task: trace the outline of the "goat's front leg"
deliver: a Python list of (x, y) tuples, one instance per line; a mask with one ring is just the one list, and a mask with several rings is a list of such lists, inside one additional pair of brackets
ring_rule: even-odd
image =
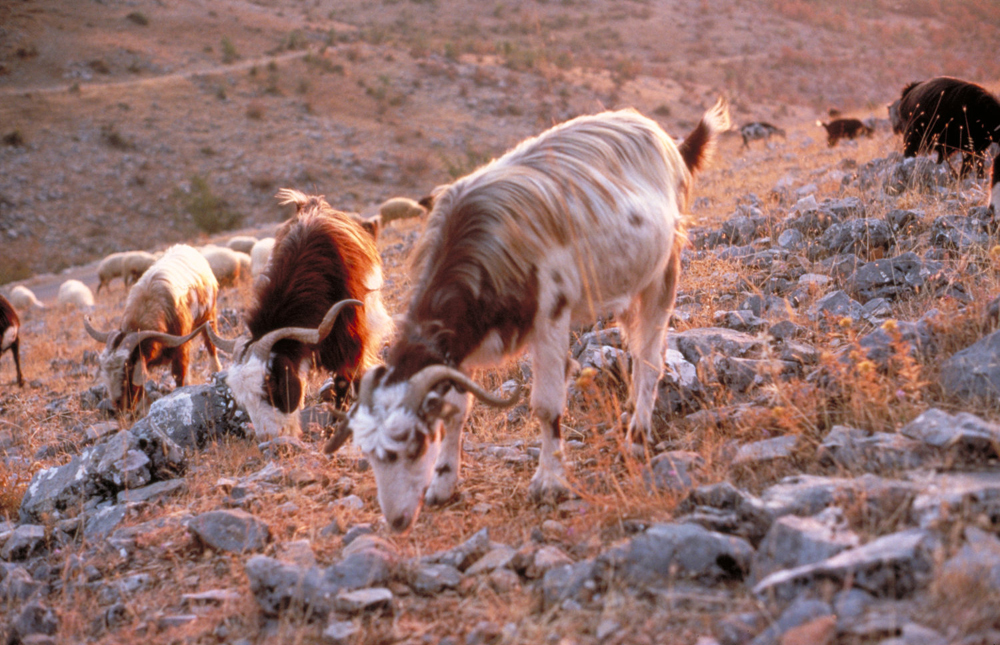
[(529, 485), (529, 494), (535, 501), (553, 501), (567, 497), (569, 493), (563, 461), (563, 444), (560, 421), (566, 402), (566, 377), (568, 357), (569, 317), (568, 313), (544, 330), (536, 328), (537, 337), (532, 352), (532, 368), (534, 379), (531, 396), (531, 407), (533, 414), (539, 419), (541, 436), (541, 451), (538, 468)]
[(446, 396), (446, 401), (453, 406), (442, 420), (442, 430), (444, 434), (441, 451), (435, 464), (433, 478), (425, 496), (425, 502), (430, 506), (444, 504), (453, 496), (460, 473), (461, 459), (462, 433), (470, 404), (471, 394), (461, 394), (453, 389)]

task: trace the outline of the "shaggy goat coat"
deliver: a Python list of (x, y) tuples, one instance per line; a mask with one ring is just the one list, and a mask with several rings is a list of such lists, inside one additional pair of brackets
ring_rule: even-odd
[(717, 134), (730, 126), (725, 103), (720, 100), (679, 147), (654, 121), (630, 109), (576, 118), (525, 141), (500, 158), (435, 193), (426, 228), (413, 256), (417, 279), (409, 310), (386, 364), (367, 375), (346, 426), (374, 467), (383, 512), (392, 527), (400, 531), (411, 524), (423, 502), (441, 503), (451, 496), (459, 471), (461, 430), (469, 403), (466, 388), (441, 386), (416, 405), (410, 379), (430, 366), (440, 365), (466, 372), (479, 365), (493, 364), (525, 347), (531, 347), (534, 377), (530, 406), (542, 424), (542, 455), (530, 492), (540, 497), (564, 489), (560, 420), (565, 405), (570, 325), (614, 313), (623, 321), (633, 355), (632, 396), (636, 408), (630, 429), (649, 435), (657, 380), (663, 364), (663, 342), (679, 276), (682, 220), (695, 170), (704, 165)]

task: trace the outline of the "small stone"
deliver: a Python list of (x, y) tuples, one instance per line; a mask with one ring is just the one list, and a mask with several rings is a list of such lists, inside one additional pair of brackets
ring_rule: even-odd
[(188, 525), (188, 529), (206, 545), (216, 550), (237, 553), (263, 550), (270, 538), (270, 532), (267, 524), (242, 510), (220, 510), (207, 512), (193, 518)]
[(359, 633), (359, 629), (352, 621), (343, 621), (335, 620), (330, 622), (324, 630), (322, 634), (324, 641), (333, 645), (344, 645), (353, 642), (353, 637)]
[(507, 546), (502, 546), (492, 550), (487, 553), (468, 568), (466, 572), (467, 575), (475, 575), (486, 572), (505, 567), (510, 563), (517, 551)]
[(394, 596), (389, 589), (382, 587), (374, 587), (372, 588), (360, 589), (353, 591), (343, 591), (337, 594), (335, 604), (338, 611), (353, 614), (376, 612), (392, 612)]

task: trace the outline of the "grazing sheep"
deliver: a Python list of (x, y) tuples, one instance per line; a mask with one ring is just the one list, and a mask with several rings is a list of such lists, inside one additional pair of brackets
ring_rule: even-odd
[[(345, 383), (341, 396), (358, 373), (375, 362), (384, 337), (391, 329), (392, 323), (381, 301), (382, 274), (380, 257), (372, 237), (366, 234), (349, 215), (334, 210), (323, 198), (285, 189), (277, 193), (283, 204), (294, 203), (298, 213), (279, 230), (266, 275), (255, 290), (255, 303), (246, 316), (248, 334), (234, 341), (213, 337), (220, 349), (234, 355), (235, 363), (229, 368), (228, 381), (237, 402), (248, 411), (258, 439), (299, 434), (298, 410), (302, 405), (305, 392), (305, 377), (313, 360)], [(353, 305), (364, 305), (364, 311), (353, 310)]]
[(937, 77), (921, 82), (911, 83), (903, 88), (898, 107), (898, 122), (904, 143), (904, 157), (914, 157), (919, 153), (936, 152), (938, 164), (956, 152), (963, 153), (959, 176), (963, 178), (974, 165), (979, 177), (985, 173), (985, 152), (994, 141), (1000, 141), (1000, 101), (982, 86), (951, 77)]
[(184, 386), (188, 376), (189, 354), (188, 341), (201, 331), (216, 372), (221, 368), (205, 327), (215, 328), (218, 285), (206, 260), (192, 246), (174, 245), (150, 268), (129, 291), (118, 330), (97, 331), (85, 317), (84, 324), (89, 336), (106, 345), (99, 358), (101, 377), (116, 408), (120, 411), (131, 410), (144, 400), (148, 369), (170, 362), (176, 386)]
[(122, 260), (122, 274), (126, 287), (138, 281), (141, 277), (157, 260), (157, 256), (151, 253), (143, 251), (132, 251), (126, 252)]
[(403, 197), (394, 197), (382, 203), (379, 207), (379, 216), (383, 225), (387, 224), (393, 221), (401, 219), (423, 217), (427, 214), (427, 210), (419, 203), (411, 199)]
[(762, 140), (767, 141), (773, 136), (779, 136), (784, 139), (787, 136), (784, 130), (766, 122), (751, 122), (740, 127), (739, 131), (743, 140), (743, 148), (749, 148), (749, 142), (753, 140)]
[(0, 295), (0, 359), (3, 353), (10, 349), (15, 365), (17, 386), (23, 387), (24, 381), (21, 369), (19, 355), (19, 337), (20, 321), (16, 310), (7, 299)]
[(37, 299), (34, 293), (29, 289), (21, 285), (17, 285), (11, 290), (10, 297), (10, 301), (16, 310), (24, 312), (34, 308), (45, 308), (45, 305)]
[(828, 147), (833, 147), (842, 139), (854, 139), (863, 135), (871, 137), (875, 130), (858, 119), (850, 118), (840, 118), (831, 120), (828, 124), (817, 120), (817, 125), (824, 127), (827, 133), (828, 143)]
[(258, 241), (257, 238), (250, 236), (237, 236), (227, 240), (226, 247), (227, 247), (235, 251), (249, 255), (254, 245)]
[(201, 251), (202, 255), (206, 258), (220, 287), (227, 287), (232, 286), (245, 279), (249, 279), (251, 260), (247, 254), (235, 251), (226, 247), (212, 246)]
[(681, 269), (682, 213), (686, 210), (694, 172), (704, 165), (719, 133), (729, 128), (727, 104), (721, 98), (679, 146), (653, 121), (630, 109), (575, 118), (523, 142), (500, 158), (435, 193), (434, 206), (414, 254), (417, 277), (409, 308), (386, 362), (367, 371), (360, 384), (358, 400), (324, 450), (334, 452), (351, 434), (373, 468), (381, 507), (391, 529), (401, 532), (413, 524), (424, 502), (437, 505), (451, 498), (459, 476), (462, 429), (473, 395), (493, 406), (508, 406), (517, 401), (519, 391), (504, 400), (483, 390), (468, 375), (474, 366), (493, 364), (528, 347), (532, 355), (532, 410), (542, 425), (540, 464), (528, 490), (535, 499), (557, 497), (566, 492), (560, 421), (565, 405), (571, 325), (611, 313), (621, 316), (634, 355), (630, 399), (635, 406), (625, 441), (638, 434), (651, 441), (652, 413), (664, 357), (665, 334)]
[(57, 304), (61, 306), (69, 305), (78, 308), (93, 308), (95, 302), (93, 294), (87, 285), (78, 280), (71, 279), (62, 283), (59, 288), (57, 298)]
[(123, 267), (123, 260), (126, 252), (116, 252), (108, 255), (100, 262), (97, 268), (97, 274), (99, 279), (99, 283), (96, 289), (96, 293), (99, 294), (102, 288), (106, 286), (110, 287), (110, 283), (117, 278), (124, 278)]
[(275, 238), (269, 237), (260, 240), (254, 244), (250, 253), (251, 261), (251, 274), (254, 279), (265, 272), (275, 243)]

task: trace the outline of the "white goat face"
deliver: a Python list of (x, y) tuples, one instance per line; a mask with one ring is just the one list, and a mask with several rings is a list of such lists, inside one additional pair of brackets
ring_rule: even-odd
[[(395, 531), (404, 531), (413, 524), (420, 512), (426, 492), (432, 480), (434, 467), (441, 449), (442, 422), (439, 417), (412, 410), (402, 404), (411, 385), (406, 381), (387, 386), (364, 383), (361, 388), (371, 387), (371, 397), (367, 405), (360, 402), (351, 410), (347, 422), (356, 443), (371, 464), (376, 480), (380, 506), (389, 525)], [(365, 376), (366, 381), (377, 379), (385, 370), (377, 368)]]
[(284, 435), (297, 437), (300, 433), (298, 408), (303, 404), (300, 399), (294, 412), (286, 413), (272, 405), (265, 390), (265, 384), (270, 366), (251, 353), (242, 352), (239, 345), (233, 355), (239, 358), (228, 370), (227, 381), (235, 400), (248, 414), (253, 424), (256, 438), (261, 441), (272, 439)]
[(133, 350), (138, 355), (133, 365), (130, 361), (130, 352), (123, 348), (117, 347), (112, 343), (105, 347), (99, 358), (100, 372), (100, 379), (107, 390), (109, 398), (118, 410), (126, 410), (131, 408), (133, 401), (143, 387), (146, 379), (145, 364), (139, 351)]

